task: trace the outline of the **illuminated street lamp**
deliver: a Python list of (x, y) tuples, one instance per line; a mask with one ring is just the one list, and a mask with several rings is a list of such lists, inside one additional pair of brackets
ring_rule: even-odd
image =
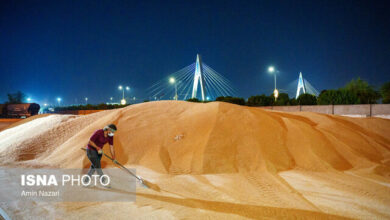
[(270, 74), (274, 74), (275, 84), (275, 90), (276, 88), (276, 77), (275, 68), (273, 66), (269, 66), (271, 67), (268, 67), (268, 71)]
[(85, 99), (87, 105), (88, 100), (87, 96)]
[(62, 100), (59, 96), (57, 99), (57, 100), (59, 107)]
[(274, 67), (273, 66), (269, 66), (268, 69), (268, 71), (269, 73), (274, 75), (274, 79), (275, 87), (273, 94), (274, 94), (275, 100), (275, 102), (278, 97), (279, 93), (276, 87), (276, 72)]
[(124, 91), (126, 89), (128, 92), (130, 89), (129, 85), (128, 87), (127, 85), (124, 90), (124, 88), (120, 85), (118, 88), (120, 90), (122, 90), (123, 94), (121, 102), (122, 105), (125, 105), (126, 103), (125, 97), (124, 96)]
[(275, 102), (278, 97), (279, 93), (277, 89), (275, 89), (273, 93), (275, 98)]
[(178, 100), (177, 87), (176, 81), (174, 77), (170, 77), (169, 81), (170, 83), (175, 85), (175, 94), (174, 99), (177, 101)]
[(30, 102), (31, 100), (31, 98), (27, 98), (27, 102)]

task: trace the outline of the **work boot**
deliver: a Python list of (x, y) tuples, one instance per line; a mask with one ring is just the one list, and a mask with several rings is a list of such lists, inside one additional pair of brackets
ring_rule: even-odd
[(108, 179), (109, 178), (103, 177), (102, 178), (102, 183), (104, 184), (100, 184), (104, 187), (107, 188), (111, 188), (111, 183), (108, 183), (107, 185)]
[(91, 187), (91, 183), (92, 181), (89, 182), (89, 184), (87, 184), (88, 182), (88, 177), (86, 176), (84, 176), (81, 181), (82, 181), (82, 186), (85, 187)]

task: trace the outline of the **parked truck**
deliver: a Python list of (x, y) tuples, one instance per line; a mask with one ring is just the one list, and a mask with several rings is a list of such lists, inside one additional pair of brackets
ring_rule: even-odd
[(32, 116), (38, 114), (38, 113), (40, 109), (40, 105), (35, 103), (26, 103), (22, 104), (0, 104), (0, 113), (1, 117), (10, 118), (23, 118)]

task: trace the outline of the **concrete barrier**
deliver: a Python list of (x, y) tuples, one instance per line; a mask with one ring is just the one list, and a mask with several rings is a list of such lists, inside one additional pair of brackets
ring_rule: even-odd
[(334, 114), (337, 115), (348, 115), (360, 117), (367, 117), (371, 116), (370, 104), (363, 104), (361, 105), (334, 105)]
[(288, 112), (298, 112), (302, 111), (307, 112), (314, 112), (319, 113), (339, 115), (355, 117), (373, 117), (390, 118), (390, 104), (361, 104), (357, 105), (313, 105), (291, 106), (262, 106), (259, 108)]
[(372, 103), (371, 108), (372, 115), (390, 115), (390, 104), (373, 104)]
[(331, 105), (302, 105), (301, 107), (301, 111), (308, 112), (312, 112), (328, 114), (333, 114), (333, 106)]
[(273, 108), (271, 109), (279, 111), (291, 112), (295, 112), (300, 111), (300, 106), (273, 106)]
[[(319, 113), (340, 115), (358, 117), (368, 117), (372, 116), (386, 118), (390, 118), (390, 104), (362, 104), (360, 105), (313, 105), (291, 106), (260, 106), (257, 108), (267, 109), (286, 112), (298, 112), (302, 111), (307, 112), (314, 112)], [(61, 114), (86, 115), (106, 110), (68, 110), (54, 113)]]

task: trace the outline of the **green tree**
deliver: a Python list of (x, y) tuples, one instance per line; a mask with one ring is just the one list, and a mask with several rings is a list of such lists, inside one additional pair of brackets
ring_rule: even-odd
[(296, 98), (293, 98), (289, 100), (289, 105), (298, 105), (298, 102)]
[(108, 109), (108, 105), (104, 103), (102, 103), (98, 105), (96, 109), (99, 109), (104, 110)]
[(332, 90), (323, 90), (320, 94), (318, 98), (317, 103), (320, 105), (328, 105), (335, 104), (333, 105), (344, 104), (359, 104), (359, 100), (355, 94), (348, 90), (341, 88), (342, 89)]
[(245, 100), (243, 98), (237, 97), (225, 96), (227, 97), (221, 96), (216, 98), (216, 101), (228, 102), (229, 103), (241, 105), (245, 105)]
[(336, 90), (323, 90), (319, 95), (317, 101), (318, 104), (321, 105), (329, 105), (334, 104), (335, 100), (335, 98)]
[(76, 110), (102, 110), (111, 109), (122, 108), (127, 106), (131, 104), (129, 104), (125, 105), (125, 106), (117, 104), (108, 104), (102, 103), (98, 105), (90, 105), (92, 104), (84, 105), (75, 105), (67, 106), (55, 107), (55, 111)]
[(267, 96), (263, 94), (262, 95), (258, 95), (249, 97), (247, 103), (248, 106), (270, 106), (274, 104), (274, 98), (271, 96)]
[(306, 94), (302, 94), (298, 97), (297, 102), (301, 105), (316, 105), (317, 103), (317, 97), (311, 94), (305, 93)]
[(336, 98), (334, 103), (335, 105), (342, 104), (360, 104), (360, 100), (356, 94), (349, 90), (342, 88), (337, 90), (336, 91)]
[(289, 105), (289, 100), (290, 102), (289, 95), (286, 93), (280, 93), (275, 103), (275, 105), (282, 106)]
[(385, 82), (387, 83), (384, 83), (381, 87), (380, 91), (382, 98), (382, 103), (386, 104), (390, 104), (390, 82)]
[(200, 102), (200, 100), (196, 98), (189, 98), (191, 99), (187, 99), (187, 101), (192, 102)]
[(13, 104), (19, 104), (24, 102), (26, 95), (20, 91), (15, 92), (17, 93), (9, 93), (7, 94), (8, 98), (8, 102), (6, 103)]
[(357, 80), (353, 79), (348, 83), (347, 83), (344, 89), (354, 94), (359, 100), (357, 104), (375, 104), (376, 102), (380, 97), (380, 96), (379, 92), (375, 91), (372, 86), (371, 86), (365, 81), (359, 78), (355, 79)]

